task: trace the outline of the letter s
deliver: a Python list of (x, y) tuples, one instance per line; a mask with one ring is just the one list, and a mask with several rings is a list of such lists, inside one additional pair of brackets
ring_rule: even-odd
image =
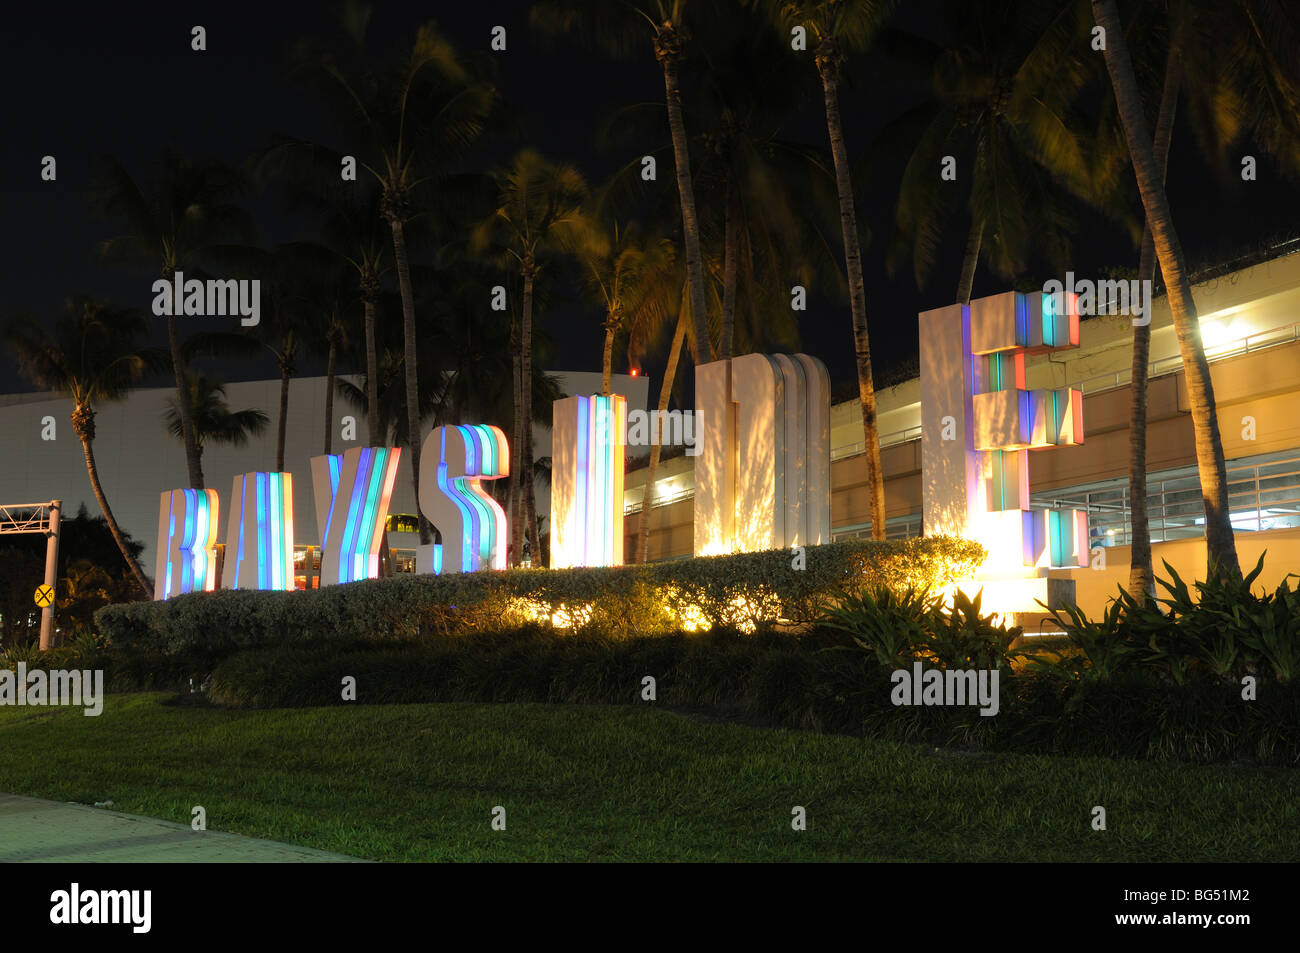
[(426, 518), (438, 528), (442, 537), (441, 547), (435, 547), (433, 569), (437, 574), (475, 571), (483, 568), (504, 569), (506, 564), (507, 519), (503, 509), (482, 486), (481, 481), (509, 476), (509, 453), (506, 438), (499, 428), (487, 424), (437, 427), (425, 440), (422, 448), (419, 490), (419, 505)]

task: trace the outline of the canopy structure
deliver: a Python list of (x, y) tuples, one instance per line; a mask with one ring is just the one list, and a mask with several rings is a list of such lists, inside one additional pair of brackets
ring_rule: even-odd
[[(45, 585), (56, 591), (59, 535), (60, 531), (62, 500), (54, 500), (47, 502), (5, 505), (0, 505), (0, 536), (27, 533), (43, 533), (47, 539), (45, 574)], [(53, 646), (55, 604), (53, 599), (42, 610), (40, 634), (40, 648), (45, 651)]]

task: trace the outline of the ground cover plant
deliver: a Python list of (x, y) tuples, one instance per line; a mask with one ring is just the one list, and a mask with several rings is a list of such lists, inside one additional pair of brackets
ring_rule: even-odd
[[(1300, 770), (1241, 766), (1207, 766), (1051, 755), (964, 753), (890, 741), (727, 724), (645, 707), (514, 704), (375, 705), (252, 711), (172, 704), (166, 695), (136, 694), (112, 698), (98, 719), (73, 710), (0, 709), (0, 790), (85, 803), (113, 800), (114, 809), (189, 823), (194, 804), (205, 807), (209, 827), (387, 861), (680, 861), (1294, 861), (1300, 833)], [(1107, 831), (1090, 829), (1092, 806), (1107, 807)], [(796, 805), (807, 811), (807, 831), (791, 829)], [(492, 811), (506, 809), (506, 831), (491, 829)]]

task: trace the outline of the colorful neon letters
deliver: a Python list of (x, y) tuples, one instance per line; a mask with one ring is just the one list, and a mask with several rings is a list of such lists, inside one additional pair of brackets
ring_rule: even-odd
[(553, 403), (550, 566), (556, 568), (579, 566), (614, 566), (623, 564), (623, 498), (625, 451), (626, 398), (618, 395), (600, 396), (571, 396)]
[(700, 422), (696, 440), (694, 520), (694, 550), (696, 555), (763, 551), (830, 542), (829, 380), (824, 363), (807, 355), (751, 355), (702, 365), (696, 371), (696, 415)]
[(425, 517), (441, 532), (442, 544), (421, 545), (417, 552), (417, 572), (449, 573), (470, 572), (485, 568), (504, 569), (506, 565), (508, 536), (507, 518), (502, 508), (481, 485), (483, 479), (497, 479), (509, 476), (509, 451), (505, 436), (498, 427), (487, 425), (438, 426), (423, 442), (419, 488), (419, 506)]
[(1077, 510), (1035, 511), (1029, 504), (1028, 450), (1083, 443), (1082, 394), (1076, 389), (1027, 389), (1024, 355), (1079, 345), (1078, 304), (1076, 296), (1010, 292), (920, 314), (920, 381), (922, 408), (922, 490), (925, 533), (965, 536), (979, 540), (989, 552), (984, 575), (1022, 575), (1026, 572), (1088, 565), (1087, 514)]
[(221, 582), (222, 588), (272, 590), (289, 590), (294, 588), (294, 536), (292, 474), (287, 472), (251, 472), (235, 476), (233, 483)]
[(351, 449), (340, 455), (322, 455), (311, 459), (317, 521), (321, 539), (320, 586), (378, 577), (380, 548), (384, 537), (387, 513), (395, 481), (401, 449), (368, 447)]
[(209, 591), (215, 588), (216, 562), (215, 552), (219, 503), (216, 490), (177, 489), (161, 493), (155, 579), (155, 600), (163, 600), (176, 595), (198, 591)]

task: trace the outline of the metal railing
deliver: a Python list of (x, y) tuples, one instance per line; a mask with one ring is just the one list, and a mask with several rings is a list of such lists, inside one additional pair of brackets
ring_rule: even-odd
[[(903, 539), (916, 537), (921, 535), (922, 516), (919, 512), (886, 519), (886, 539)], [(832, 530), (832, 541), (862, 538), (871, 538), (871, 523), (866, 523)]]
[[(1213, 346), (1204, 348), (1207, 361), (1212, 362), (1285, 344), (1300, 340), (1300, 323), (1259, 332)], [(1089, 378), (1067, 385), (1082, 391), (1085, 395), (1115, 389), (1130, 385), (1132, 378), (1131, 367)], [(1178, 371), (1183, 367), (1181, 355), (1175, 355), (1148, 363), (1148, 377), (1153, 378)]]
[[(881, 434), (879, 438), (879, 444), (882, 449), (904, 443), (913, 440), (920, 439), (922, 431), (921, 425)], [(831, 460), (834, 461), (863, 453), (865, 449), (865, 441), (858, 441), (854, 443), (831, 448)]]
[[(652, 509), (671, 504), (687, 499), (693, 498), (695, 493), (693, 485), (667, 495), (656, 496), (651, 503)], [(625, 503), (624, 512), (625, 516), (639, 513), (643, 507), (643, 498), (638, 498), (633, 502)]]
[[(1258, 532), (1271, 529), (1300, 527), (1300, 455), (1276, 459), (1241, 462), (1227, 467), (1229, 508), (1232, 525), (1238, 532)], [(1152, 543), (1204, 536), (1204, 510), (1198, 474), (1194, 466), (1149, 477), (1147, 485), (1148, 522)], [(1127, 483), (1118, 483), (1079, 491), (1062, 490), (1033, 494), (1034, 503), (1044, 506), (1086, 509), (1094, 546), (1128, 545), (1131, 541), (1131, 508)]]

